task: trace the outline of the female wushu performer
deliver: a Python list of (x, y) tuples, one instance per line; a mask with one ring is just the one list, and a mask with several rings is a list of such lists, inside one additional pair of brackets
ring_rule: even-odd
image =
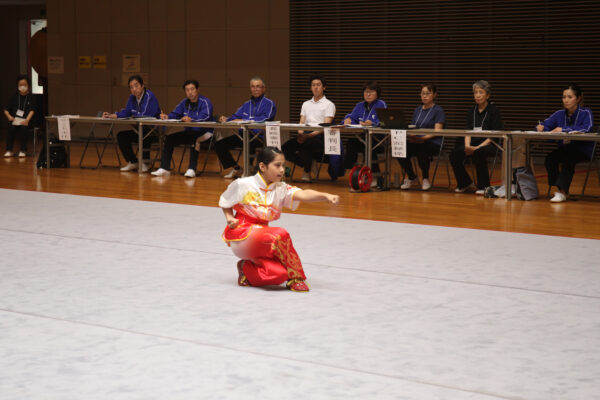
[(234, 254), (241, 259), (238, 263), (238, 285), (245, 286), (277, 285), (287, 281), (287, 287), (293, 291), (306, 292), (310, 290), (305, 282), (306, 278), (298, 255), (292, 244), (289, 234), (283, 227), (269, 227), (268, 223), (279, 218), (283, 207), (295, 210), (301, 201), (312, 202), (327, 201), (333, 204), (339, 204), (339, 196), (312, 190), (304, 190), (289, 185), (281, 181), (285, 171), (285, 159), (280, 149), (265, 146), (259, 154), (257, 160), (259, 171), (255, 176), (238, 179), (232, 182), (220, 197), (219, 204), (225, 214), (227, 225), (222, 236), (223, 240), (231, 247)]

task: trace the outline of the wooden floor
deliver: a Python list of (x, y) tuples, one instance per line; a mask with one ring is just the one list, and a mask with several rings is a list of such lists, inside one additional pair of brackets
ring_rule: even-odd
[[(600, 239), (600, 185), (595, 171), (591, 174), (585, 197), (574, 196), (567, 203), (551, 204), (545, 196), (547, 188), (544, 167), (538, 167), (536, 173), (542, 196), (539, 200), (527, 202), (516, 200), (508, 202), (503, 199), (488, 199), (472, 194), (456, 194), (448, 189), (446, 169), (442, 164), (433, 189), (427, 193), (419, 190), (403, 191), (395, 189), (386, 192), (352, 193), (348, 191), (347, 178), (341, 178), (334, 182), (330, 182), (324, 170), (321, 175), (322, 180), (312, 184), (297, 184), (302, 187), (331, 192), (341, 195), (341, 204), (337, 207), (322, 203), (301, 205), (297, 212), (307, 214), (456, 227)], [(0, 188), (107, 197), (208, 206), (217, 206), (219, 196), (229, 182), (220, 177), (216, 156), (210, 155), (207, 173), (195, 179), (188, 179), (178, 174), (167, 177), (154, 177), (148, 174), (122, 173), (116, 169), (117, 161), (113, 154), (109, 154), (104, 161), (108, 166), (97, 169), (81, 169), (77, 166), (82, 150), (81, 146), (73, 145), (71, 151), (72, 168), (48, 169), (35, 169), (33, 158), (19, 159), (13, 157), (0, 159)], [(576, 173), (571, 193), (580, 193), (585, 173), (582, 167)], [(90, 153), (84, 164), (93, 165), (96, 161)], [(409, 242), (411, 238), (398, 238), (398, 241)], [(478, 246), (474, 243), (465, 243), (466, 246)], [(492, 181), (500, 179), (497, 172)], [(394, 172), (400, 172), (395, 162)], [(174, 159), (179, 160), (177, 150)]]

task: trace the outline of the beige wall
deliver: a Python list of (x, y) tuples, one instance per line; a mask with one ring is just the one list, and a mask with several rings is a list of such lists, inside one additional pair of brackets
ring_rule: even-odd
[[(181, 85), (185, 79), (197, 79), (200, 83), (200, 91), (213, 102), (216, 114), (232, 114), (249, 96), (249, 78), (258, 74), (267, 82), (267, 96), (275, 101), (278, 108), (277, 119), (289, 121), (289, 14), (288, 1), (276, 0), (220, 0), (206, 1), (184, 0), (131, 0), (127, 1), (67, 0), (47, 0), (48, 33), (48, 56), (64, 56), (64, 74), (49, 74), (49, 113), (92, 115), (101, 110), (114, 111), (124, 107), (129, 91), (122, 83), (122, 54), (137, 54), (141, 56), (141, 72), (148, 74), (148, 87), (157, 95), (163, 111), (170, 111), (184, 96)], [(106, 55), (107, 69), (79, 69), (77, 58), (81, 56)]]

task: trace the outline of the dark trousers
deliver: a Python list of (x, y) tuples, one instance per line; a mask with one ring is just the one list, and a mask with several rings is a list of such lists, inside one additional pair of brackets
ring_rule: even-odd
[[(215, 150), (222, 166), (224, 170), (229, 168), (238, 166), (237, 161), (231, 156), (230, 150), (234, 148), (243, 148), (243, 142), (241, 138), (236, 134), (222, 139), (215, 142)], [(260, 139), (255, 139), (250, 142), (250, 154), (255, 152), (260, 143)]]
[(464, 188), (470, 185), (472, 181), (468, 174), (464, 165), (464, 162), (468, 157), (471, 157), (476, 166), (477, 182), (477, 189), (484, 189), (490, 185), (489, 170), (488, 172), (487, 158), (495, 155), (497, 150), (496, 146), (491, 143), (477, 150), (470, 156), (465, 155), (465, 148), (464, 144), (458, 145), (450, 154), (450, 160), (457, 183), (457, 188)]
[(428, 141), (421, 143), (408, 143), (407, 145), (406, 158), (398, 158), (399, 163), (403, 168), (409, 179), (413, 180), (417, 177), (412, 165), (411, 158), (413, 157), (417, 157), (418, 164), (422, 172), (422, 179), (429, 179), (430, 158), (439, 154), (440, 148), (439, 144)]
[(29, 127), (21, 125), (17, 126), (10, 124), (8, 127), (7, 138), (7, 142), (6, 151), (12, 151), (15, 137), (17, 137), (19, 141), (20, 145), (20, 151), (25, 153), (27, 151), (27, 147), (28, 133)]
[[(134, 152), (132, 147), (132, 143), (138, 143), (138, 132), (134, 130), (128, 130), (126, 131), (122, 131), (118, 133), (117, 138), (118, 144), (121, 151), (126, 162), (137, 163), (138, 160)], [(157, 138), (154, 136), (147, 136), (143, 141), (143, 159), (149, 160), (149, 148), (152, 143), (157, 141)], [(153, 128), (149, 127), (144, 127), (143, 130), (145, 136)]]
[[(549, 186), (556, 186), (561, 190), (568, 194), (570, 186), (574, 174), (575, 166), (577, 163), (589, 160), (589, 157), (571, 144), (567, 144), (559, 147), (546, 156), (545, 161), (545, 165), (548, 175), (548, 180)], [(562, 168), (558, 169), (560, 164), (562, 164)]]
[(293, 138), (289, 140), (281, 147), (286, 159), (303, 168), (305, 172), (310, 173), (313, 160), (321, 160), (324, 152), (324, 140), (322, 134), (306, 139), (302, 144), (298, 143), (297, 139)]
[(204, 131), (181, 131), (166, 136), (161, 157), (161, 168), (168, 170), (170, 169), (171, 162), (174, 149), (175, 146), (184, 144), (186, 145), (190, 145), (189, 169), (196, 170), (199, 152), (195, 147), (195, 143), (197, 138), (205, 133)]
[[(346, 150), (344, 158), (344, 169), (352, 169), (355, 165), (357, 161), (358, 157), (358, 153), (365, 153), (365, 145), (358, 138), (352, 138), (348, 140), (346, 146)], [(379, 147), (372, 151), (372, 173), (379, 173), (380, 171), (377, 154), (381, 152)], [(366, 163), (366, 156), (365, 158), (365, 165)]]

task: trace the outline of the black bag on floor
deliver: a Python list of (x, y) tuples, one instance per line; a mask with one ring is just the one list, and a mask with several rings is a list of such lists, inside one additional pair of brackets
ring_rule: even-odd
[[(53, 138), (50, 141), (50, 167), (52, 168), (67, 167), (67, 154), (65, 144)], [(46, 155), (46, 145), (45, 143), (40, 154), (37, 161), (37, 168), (48, 168), (47, 164)]]

